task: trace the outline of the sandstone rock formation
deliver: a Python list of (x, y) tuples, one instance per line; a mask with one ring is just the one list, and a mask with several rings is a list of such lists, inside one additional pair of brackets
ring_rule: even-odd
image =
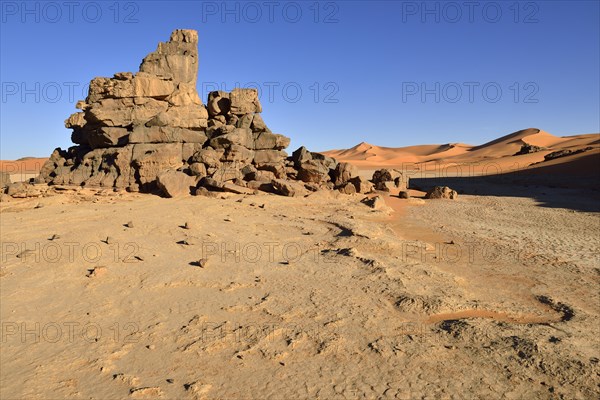
[[(144, 58), (137, 73), (117, 73), (111, 78), (93, 78), (87, 98), (76, 105), (81, 111), (71, 115), (65, 122), (65, 126), (73, 130), (72, 141), (77, 145), (66, 150), (56, 149), (42, 169), (37, 181), (57, 185), (74, 185), (125, 188), (130, 191), (148, 191), (161, 190), (166, 196), (177, 196), (197, 187), (245, 193), (256, 189), (290, 196), (324, 188), (337, 189), (345, 193), (365, 193), (373, 189), (369, 183), (357, 177), (357, 169), (346, 163), (338, 163), (332, 158), (300, 148), (290, 158), (285, 151), (290, 142), (289, 137), (271, 132), (260, 115), (262, 109), (256, 89), (235, 89), (231, 92), (217, 91), (209, 93), (206, 106), (201, 102), (196, 88), (198, 64), (198, 33), (192, 30), (175, 30), (167, 43), (159, 43), (157, 50)], [(303, 181), (299, 186), (285, 183), (289, 179)]]

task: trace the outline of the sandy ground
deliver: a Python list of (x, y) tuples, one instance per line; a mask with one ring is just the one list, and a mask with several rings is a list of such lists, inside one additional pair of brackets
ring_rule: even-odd
[(156, 196), (80, 189), (42, 198), (0, 202), (2, 257), (0, 277), (2, 334), (1, 399), (41, 398), (269, 398), (286, 399), (309, 398), (456, 398), (549, 398), (588, 399), (600, 396), (599, 334), (600, 214), (576, 206), (584, 197), (558, 188), (545, 188), (546, 197), (567, 196), (572, 207), (556, 207), (529, 197), (460, 195), (457, 201), (386, 198), (389, 208), (375, 211), (360, 203), (363, 196), (316, 194), (306, 198), (230, 195), (165, 199)]

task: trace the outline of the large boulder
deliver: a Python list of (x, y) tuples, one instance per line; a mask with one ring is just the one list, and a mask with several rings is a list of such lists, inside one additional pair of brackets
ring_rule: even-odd
[(219, 136), (215, 137), (210, 140), (210, 146), (216, 149), (219, 148), (224, 148), (228, 147), (232, 145), (238, 145), (243, 146), (247, 148), (252, 148), (253, 140), (252, 133), (250, 129), (239, 128), (235, 128), (232, 132)]
[(283, 135), (266, 132), (258, 132), (253, 134), (254, 141), (253, 148), (256, 150), (282, 150), (288, 147), (290, 143), (290, 138)]
[(336, 187), (343, 186), (350, 181), (350, 180), (358, 175), (358, 168), (350, 163), (344, 162), (340, 162), (342, 163), (338, 163), (332, 174), (332, 181)]
[(393, 169), (382, 169), (376, 170), (373, 174), (372, 181), (374, 185), (376, 190), (386, 191), (390, 191), (391, 189), (404, 190), (408, 189), (408, 177), (400, 171)]
[(357, 193), (361, 193), (364, 194), (373, 192), (374, 188), (374, 187), (373, 183), (364, 178), (363, 178), (359, 176), (349, 179), (349, 183), (353, 184)]
[(322, 183), (327, 182), (330, 178), (329, 173), (329, 169), (322, 161), (316, 160), (310, 160), (305, 162), (298, 166), (298, 172), (297, 177), (304, 182)]
[(195, 185), (195, 179), (191, 176), (179, 171), (164, 171), (157, 176), (157, 184), (159, 189), (168, 197), (178, 197), (191, 194), (191, 190)]

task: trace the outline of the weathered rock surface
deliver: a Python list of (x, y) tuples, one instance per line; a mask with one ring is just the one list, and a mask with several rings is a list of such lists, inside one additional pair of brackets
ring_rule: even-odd
[(546, 148), (529, 144), (525, 143), (521, 147), (519, 151), (514, 154), (515, 156), (520, 155), (529, 154), (541, 151), (546, 150)]
[(385, 201), (382, 196), (378, 195), (373, 197), (363, 199), (361, 202), (369, 207), (378, 210), (382, 209), (387, 206), (386, 205)]
[(4, 172), (0, 172), (0, 188), (3, 189), (7, 187), (11, 184), (10, 174)]
[[(196, 88), (198, 65), (198, 33), (192, 30), (175, 30), (167, 43), (159, 43), (157, 50), (144, 57), (138, 73), (118, 72), (111, 78), (102, 77), (91, 79), (87, 98), (75, 106), (80, 110), (65, 120), (65, 126), (73, 131), (70, 139), (77, 145), (66, 150), (56, 149), (42, 168), (37, 181), (55, 185), (75, 185), (125, 188), (131, 192), (159, 190), (169, 197), (187, 193), (194, 182), (215, 190), (225, 190), (248, 194), (256, 189), (276, 192), (287, 196), (307, 193), (304, 185), (312, 185), (310, 190), (335, 189), (345, 193), (366, 193), (372, 191), (372, 185), (358, 177), (356, 167), (346, 163), (339, 164), (332, 158), (300, 148), (291, 157), (284, 151), (290, 143), (289, 137), (271, 132), (259, 114), (262, 110), (257, 89), (236, 88), (230, 92), (216, 91), (209, 93), (206, 106), (201, 102)], [(296, 184), (289, 180), (301, 180)]]
[(376, 190), (386, 191), (388, 192), (392, 190), (407, 190), (408, 186), (408, 177), (400, 171), (393, 169), (380, 169), (373, 173), (372, 181)]
[(451, 200), (457, 199), (458, 193), (450, 188), (445, 186), (443, 187), (437, 186), (432, 189), (428, 191), (425, 197), (427, 199), (453, 199)]
[(191, 176), (179, 171), (165, 171), (158, 175), (157, 182), (159, 189), (168, 197), (177, 197), (191, 194), (191, 188), (195, 186), (195, 179)]

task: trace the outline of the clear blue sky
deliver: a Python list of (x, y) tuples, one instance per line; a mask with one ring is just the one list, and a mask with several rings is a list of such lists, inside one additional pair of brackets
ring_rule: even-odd
[(84, 87), (94, 76), (109, 76), (118, 71), (137, 71), (141, 59), (179, 27), (199, 30), (200, 67), (198, 88), (204, 101), (208, 89), (259, 85), (264, 119), (273, 131), (292, 137), (291, 151), (302, 144), (313, 150), (350, 147), (362, 141), (395, 148), (413, 144), (459, 142), (478, 144), (526, 127), (538, 127), (557, 135), (599, 132), (600, 86), (600, 1), (526, 1), (468, 2), (354, 1), (260, 1), (254, 2), (188, 1), (25, 2), (2, 1), (1, 41), (1, 159), (12, 159), (25, 156), (47, 156), (56, 146), (70, 147), (70, 132), (62, 123), (73, 111), (76, 100), (85, 98)]

